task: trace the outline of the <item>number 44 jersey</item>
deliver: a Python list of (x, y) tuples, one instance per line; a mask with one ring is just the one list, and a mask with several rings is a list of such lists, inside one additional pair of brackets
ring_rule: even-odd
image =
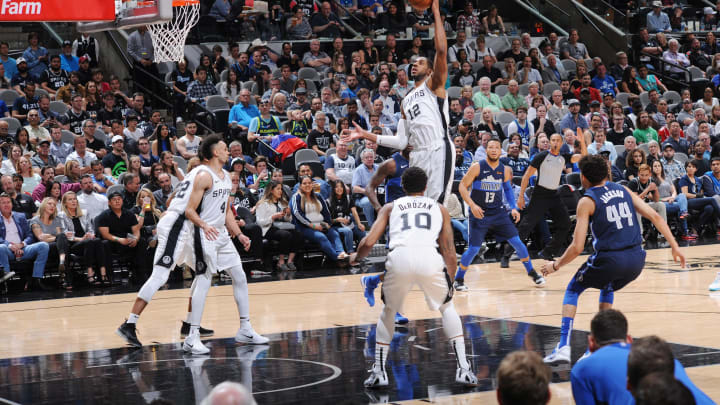
[(443, 225), (443, 216), (437, 202), (431, 198), (420, 196), (406, 196), (393, 201), (394, 205), (389, 218), (389, 250), (399, 247), (409, 247), (417, 249), (418, 254), (423, 254), (422, 249), (431, 249), (430, 252), (437, 253), (437, 241)]
[(641, 245), (642, 241), (640, 227), (630, 192), (625, 187), (609, 181), (603, 185), (590, 188), (586, 191), (585, 196), (592, 198), (595, 203), (595, 210), (590, 219), (590, 227), (594, 238), (593, 245), (595, 252), (623, 250), (634, 246)]

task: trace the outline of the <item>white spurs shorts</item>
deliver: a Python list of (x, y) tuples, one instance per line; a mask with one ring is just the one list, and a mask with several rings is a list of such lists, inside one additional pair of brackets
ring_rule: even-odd
[(418, 285), (423, 292), (428, 306), (431, 310), (438, 310), (440, 306), (452, 299), (452, 283), (448, 274), (444, 271), (445, 263), (441, 255), (433, 248), (422, 249), (428, 253), (423, 253), (416, 247), (397, 247), (387, 255), (386, 264), (387, 271), (382, 286), (382, 299), (386, 306), (397, 312), (401, 312), (405, 298), (414, 285)]

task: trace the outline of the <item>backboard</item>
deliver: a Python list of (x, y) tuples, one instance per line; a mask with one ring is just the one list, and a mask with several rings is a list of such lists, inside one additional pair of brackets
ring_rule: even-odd
[[(78, 32), (94, 32), (119, 29), (126, 29), (144, 25), (170, 21), (173, 17), (173, 0), (153, 0), (139, 1), (135, 0), (123, 1), (116, 0), (115, 3), (115, 21), (109, 21), (83, 22), (78, 23)], [(98, 0), (101, 1), (114, 1), (112, 0)]]

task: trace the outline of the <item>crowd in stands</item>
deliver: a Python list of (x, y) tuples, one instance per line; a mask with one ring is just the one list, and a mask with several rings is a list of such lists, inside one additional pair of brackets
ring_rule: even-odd
[[(99, 251), (94, 239), (113, 254), (134, 258), (138, 280), (148, 275), (154, 242), (154, 227), (174, 190), (183, 185), (184, 174), (198, 163), (197, 151), (204, 130), (215, 118), (204, 109), (209, 99), (221, 99), (228, 105), (226, 138), (232, 155), (226, 167), (233, 177), (234, 208), (241, 227), (254, 240), (249, 255), (266, 260), (274, 258), (272, 268), (294, 271), (297, 257), (310, 247), (318, 249), (332, 262), (345, 259), (373, 221), (379, 199), (366, 197), (372, 177), (385, 162), (395, 161), (400, 153), (369, 142), (346, 144), (340, 141), (341, 132), (356, 125), (383, 135), (396, 132), (402, 98), (414, 85), (408, 66), (418, 57), (435, 57), (422, 41), (423, 29), (404, 50), (390, 32), (381, 47), (368, 35), (359, 51), (348, 51), (340, 35), (324, 44), (313, 38), (305, 54), (295, 54), (292, 43), (285, 43), (278, 54), (257, 38), (245, 50), (234, 41), (195, 61), (179, 61), (169, 76), (172, 83), (172, 121), (166, 123), (162, 113), (142, 92), (126, 93), (115, 75), (107, 77), (97, 66), (102, 50), (90, 35), (63, 42), (61, 55), (50, 55), (33, 32), (28, 36), (29, 46), (17, 60), (8, 56), (8, 45), (0, 42), (0, 67), (5, 73), (0, 86), (18, 93), (11, 106), (0, 101), (0, 112), (18, 121), (0, 121), (3, 187), (12, 203), (12, 211), (28, 222), (2, 235), (16, 255), (8, 255), (11, 264), (24, 244), (48, 244), (48, 260), (64, 270), (67, 257), (82, 257), (91, 284), (111, 283), (110, 265), (91, 253)], [(504, 30), (496, 9), (481, 19), (469, 4), (454, 22), (459, 28), (448, 54), (449, 129), (457, 152), (455, 179), (459, 181), (472, 163), (484, 158), (487, 141), (494, 136), (504, 142), (502, 162), (512, 168), (515, 176), (522, 176), (537, 154), (549, 149), (549, 136), (556, 132), (564, 136), (563, 154), (580, 150), (576, 137), (585, 136), (588, 153), (606, 155), (612, 179), (627, 185), (674, 225), (678, 238), (719, 237), (720, 203), (720, 104), (717, 97), (719, 78), (710, 55), (707, 74), (712, 80), (701, 96), (693, 99), (691, 89), (663, 83), (650, 59), (632, 62), (622, 49), (611, 62), (591, 57), (574, 28), (566, 40), (551, 32), (535, 48), (528, 32), (512, 39), (509, 49), (497, 52), (486, 45), (484, 33)], [(663, 44), (660, 31), (653, 39), (644, 27), (638, 36), (646, 53), (681, 55), (694, 63), (717, 46), (709, 33), (702, 48), (694, 37), (680, 54), (675, 39)], [(127, 52), (136, 64), (135, 83), (153, 87), (142, 75), (157, 73), (150, 36), (143, 27), (130, 35)], [(461, 236), (467, 236), (467, 215), (460, 201), (453, 200), (453, 223)], [(289, 157), (307, 148), (315, 153), (305, 164), (285, 164)], [(35, 284), (42, 284), (42, 266), (35, 267)], [(648, 225), (645, 238), (654, 242), (657, 233)], [(72, 288), (71, 272), (65, 272), (64, 287)], [(546, 226), (539, 226), (540, 240), (548, 240)], [(579, 171), (569, 163), (563, 177)], [(464, 25), (473, 27), (468, 39)]]

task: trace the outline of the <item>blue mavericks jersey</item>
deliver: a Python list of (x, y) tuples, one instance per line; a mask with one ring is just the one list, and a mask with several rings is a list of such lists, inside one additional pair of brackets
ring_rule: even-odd
[(590, 219), (590, 226), (594, 240), (593, 245), (596, 252), (622, 250), (632, 247), (641, 245), (642, 241), (640, 228), (630, 192), (621, 185), (608, 181), (605, 185), (589, 188), (584, 195), (592, 198), (595, 203), (595, 210)]
[(490, 167), (486, 160), (479, 161), (479, 173), (472, 184), (471, 197), (474, 202), (484, 210), (491, 209), (500, 209), (503, 205), (503, 191), (502, 187), (504, 180), (505, 172), (505, 168), (503, 164), (498, 162), (497, 168)]
[(385, 189), (385, 198), (387, 204), (401, 197), (405, 196), (401, 183), (401, 177), (404, 172), (409, 166), (409, 162), (404, 158), (400, 152), (397, 152), (392, 155), (392, 159), (395, 160), (396, 168), (395, 174), (387, 179)]

